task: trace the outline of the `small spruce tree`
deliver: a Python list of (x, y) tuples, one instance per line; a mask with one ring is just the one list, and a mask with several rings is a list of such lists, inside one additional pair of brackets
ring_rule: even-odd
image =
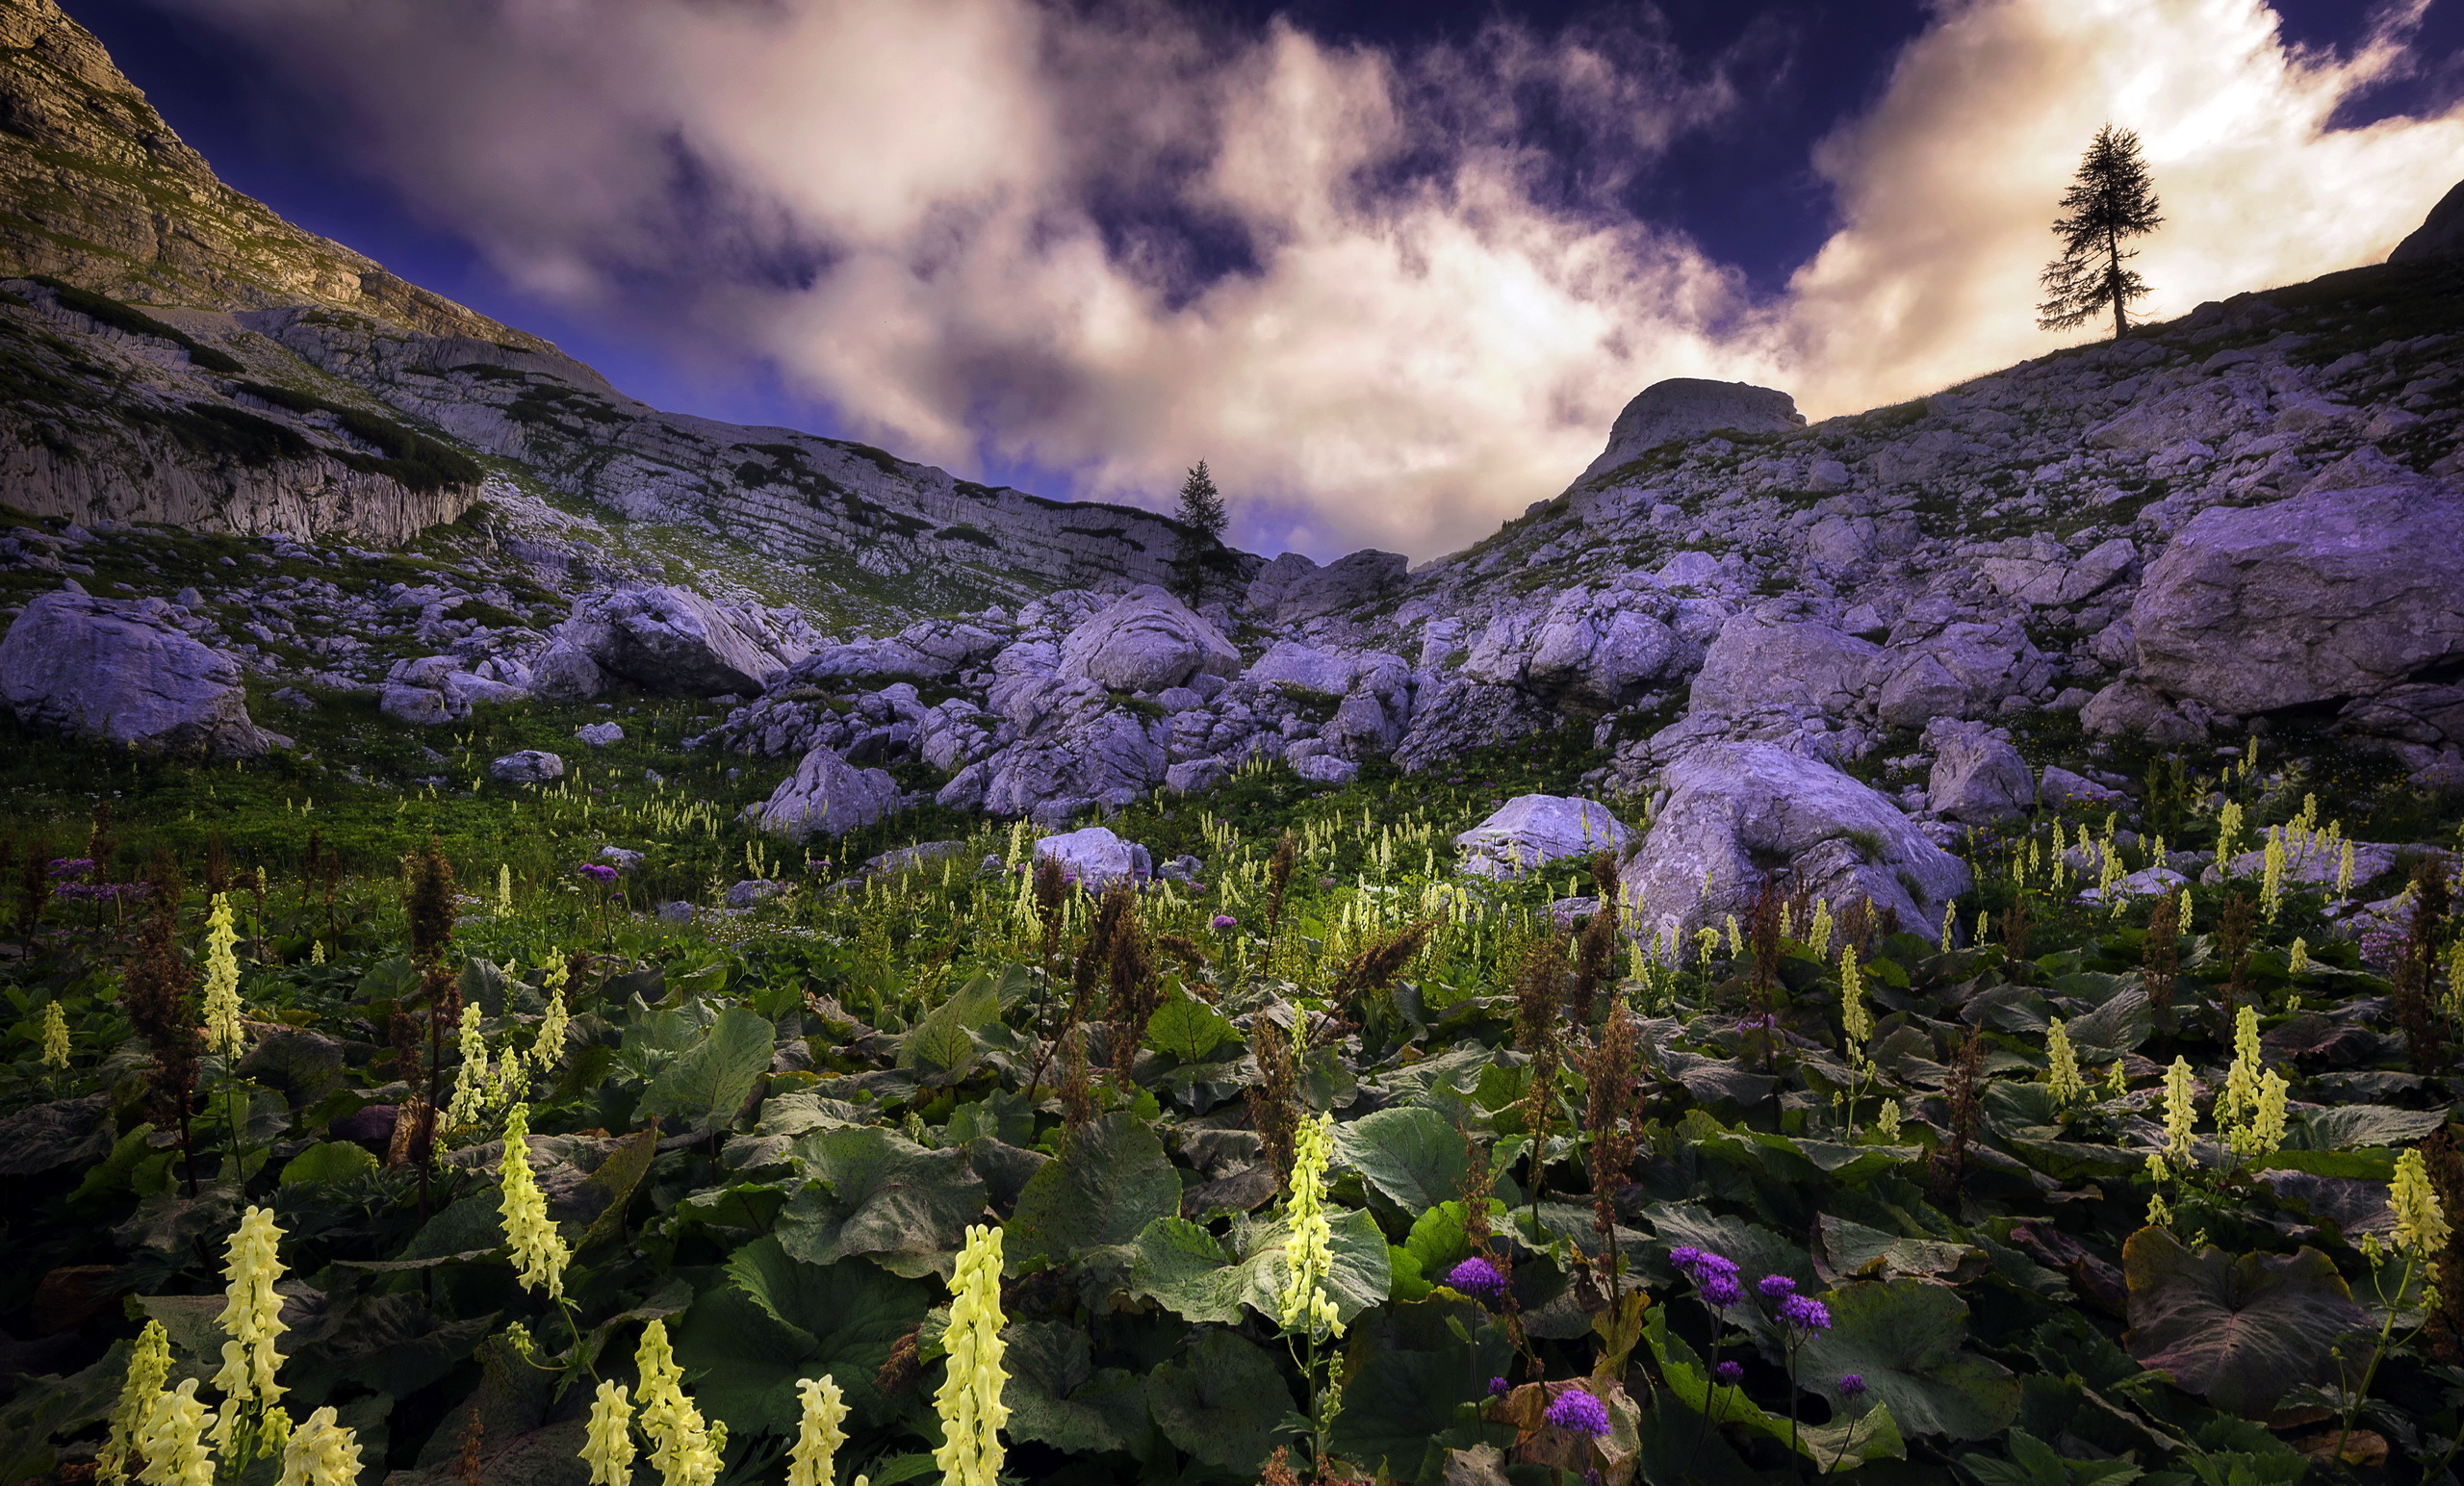
[(1210, 474), (1204, 459), (1190, 471), (1182, 486), (1174, 515), (1184, 527), (1173, 564), (1183, 594), (1194, 602), (1198, 599), (1207, 572), (1220, 565), (1221, 535), (1229, 520), (1225, 504)]
[(2138, 254), (2121, 246), (2124, 240), (2150, 232), (2164, 222), (2136, 133), (2107, 124), (2099, 129), (2061, 204), (2065, 212), (2052, 226), (2064, 244), (2063, 255), (2047, 266), (2040, 280), (2049, 298), (2038, 308), (2040, 327), (2051, 330), (2071, 329), (2111, 311), (2117, 339), (2128, 331), (2127, 307), (2149, 293), (2148, 285), (2126, 264)]

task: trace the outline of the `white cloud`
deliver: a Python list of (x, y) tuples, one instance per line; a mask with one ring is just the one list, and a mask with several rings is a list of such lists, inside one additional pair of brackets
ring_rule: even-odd
[[(659, 0), (166, 0), (231, 22), (322, 84), (369, 167), (537, 295), (651, 317), (680, 345), (767, 360), (863, 437), (967, 472), (988, 458), (1069, 472), (1077, 494), (1162, 502), (1201, 454), (1249, 516), (1235, 536), (1329, 552), (1372, 543), (1425, 555), (1474, 538), (1581, 470), (1626, 398), (1663, 375), (1717, 375), (1787, 387), (1816, 416), (1895, 400), (2051, 347), (2032, 317), (2054, 203), (2091, 132), (2109, 117), (2142, 133), (2169, 221), (2140, 264), (2159, 292), (2149, 313), (2379, 258), (2447, 187), (2464, 149), (2464, 115), (2331, 130), (2338, 103), (2407, 62), (2400, 14), (2356, 58), (2307, 56), (2284, 47), (2261, 0), (1946, 0), (1870, 112), (1823, 144), (1815, 164), (1835, 189), (1841, 226), (1778, 300), (1750, 302), (1737, 277), (1678, 233), (1614, 210), (1614, 191), (1679, 134), (1733, 114), (1736, 94), (1718, 68), (1689, 68), (1648, 30), (1544, 36), (1501, 22), (1464, 45), (1405, 54), (1329, 45), (1280, 21), (1246, 37), (1205, 26), (1160, 0), (1063, 8), (1017, 0), (775, 0), (728, 6)], [(1600, 142), (1572, 164), (1537, 155), (1525, 125), (1534, 99)]]

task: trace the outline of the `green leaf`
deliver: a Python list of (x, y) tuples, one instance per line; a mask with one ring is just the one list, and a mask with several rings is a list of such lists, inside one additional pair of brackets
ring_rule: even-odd
[(328, 1182), (349, 1180), (378, 1169), (379, 1164), (374, 1156), (363, 1147), (347, 1141), (327, 1141), (311, 1145), (285, 1164), (278, 1184), (287, 1187), (311, 1182)]
[(1146, 1045), (1186, 1064), (1202, 1063), (1219, 1047), (1238, 1039), (1239, 1034), (1233, 1024), (1211, 1005), (1185, 995), (1172, 998), (1157, 1010), (1147, 1028)]
[(988, 1198), (983, 1183), (971, 1173), (964, 1149), (929, 1151), (888, 1130), (878, 1126), (817, 1132), (796, 1140), (796, 1158), (813, 1181), (787, 1202), (779, 1218), (777, 1236), (788, 1254), (808, 1264), (828, 1266), (852, 1255), (867, 1255), (899, 1274), (947, 1273), (967, 1224), (981, 1217)]
[(2328, 1257), (2306, 1246), (2291, 1257), (2252, 1253), (2234, 1258), (2210, 1245), (2194, 1255), (2161, 1228), (2143, 1227), (2126, 1242), (2123, 1257), (2129, 1290), (2127, 1349), (2145, 1368), (2164, 1371), (2181, 1388), (2203, 1396), (2215, 1407), (2246, 1418), (2262, 1418), (2284, 1392), (2297, 1385), (2330, 1380), (2335, 1370), (2329, 1353), (2341, 1338), (2366, 1326), (2367, 1319)]
[(109, 1094), (97, 1094), (36, 1105), (0, 1119), (0, 1176), (33, 1175), (65, 1166), (97, 1160), (113, 1152), (114, 1142)]
[(1207, 1330), (1176, 1359), (1160, 1363), (1149, 1375), (1146, 1391), (1155, 1421), (1172, 1444), (1204, 1463), (1247, 1476), (1259, 1471), (1295, 1410), (1290, 1387), (1266, 1350), (1227, 1330)]
[[(1457, 1424), (1462, 1407), (1486, 1399), (1488, 1378), (1505, 1373), (1514, 1352), (1509, 1338), (1484, 1312), (1466, 1302), (1443, 1299), (1391, 1308), (1393, 1325), (1374, 1318), (1350, 1333), (1346, 1359), (1347, 1383), (1329, 1444), (1340, 1456), (1373, 1468), (1381, 1465), (1396, 1479), (1413, 1480), (1437, 1438)], [(1477, 1330), (1464, 1329), (1468, 1345), (1430, 1321), (1432, 1316), (1460, 1326), (1465, 1316), (1475, 1319)]]
[[(1236, 1219), (1233, 1254), (1202, 1225), (1175, 1217), (1158, 1218), (1137, 1236), (1128, 1284), (1131, 1294), (1151, 1297), (1186, 1320), (1237, 1325), (1245, 1306), (1279, 1325), (1279, 1297), (1289, 1275), (1284, 1254), (1289, 1236), (1286, 1219), (1280, 1215), (1269, 1221)], [(1372, 1216), (1361, 1210), (1346, 1210), (1330, 1219), (1333, 1267), (1325, 1288), (1341, 1320), (1348, 1324), (1360, 1313), (1387, 1298), (1393, 1277), (1389, 1250)]]
[(799, 1378), (833, 1376), (857, 1419), (868, 1425), (886, 1421), (891, 1408), (871, 1386), (894, 1341), (922, 1320), (938, 1294), (933, 1284), (895, 1277), (869, 1264), (814, 1265), (798, 1262), (777, 1239), (766, 1237), (737, 1247), (725, 1268), (726, 1278), (697, 1298), (677, 1334), (675, 1348), (696, 1400), (738, 1435), (789, 1431), (799, 1416), (795, 1385)]
[(629, 1139), (623, 1146), (603, 1159), (582, 1185), (581, 1191), (585, 1205), (599, 1204), (586, 1231), (573, 1252), (583, 1254), (603, 1242), (621, 1233), (626, 1213), (634, 1192), (655, 1158), (659, 1131), (654, 1123)]
[(991, 975), (978, 975), (962, 984), (950, 996), (915, 1024), (902, 1038), (899, 1065), (915, 1068), (935, 1079), (954, 1083), (971, 1067), (978, 1053), (974, 1032), (998, 1017), (1001, 983)]
[(1039, 1256), (1057, 1267), (1068, 1264), (1090, 1249), (1131, 1243), (1152, 1222), (1179, 1213), (1182, 1188), (1179, 1177), (1149, 1123), (1125, 1111), (1108, 1114), (1083, 1128), (1065, 1146), (1060, 1158), (1041, 1166), (1026, 1183), (1005, 1235), (1005, 1251), (1012, 1270)]
[(1887, 1404), (1900, 1428), (1910, 1432), (1945, 1434), (1957, 1439), (1982, 1439), (2007, 1428), (2016, 1415), (2020, 1392), (2008, 1368), (1964, 1349), (1968, 1308), (1954, 1291), (1920, 1279), (1905, 1278), (1883, 1283), (1859, 1283), (1828, 1294), (1834, 1326), (1807, 1341), (1800, 1353), (1799, 1376), (1806, 1385), (1827, 1392), (1842, 1374), (1861, 1373), (1874, 1395)]
[(2443, 1128), (2449, 1115), (2447, 1110), (2408, 1111), (2386, 1106), (2361, 1104), (2338, 1105), (2300, 1113), (2288, 1131), (2288, 1148), (2333, 1152), (2358, 1147), (2399, 1147), (2415, 1142)]
[(705, 1038), (661, 1069), (645, 1091), (637, 1111), (644, 1117), (680, 1116), (696, 1128), (716, 1129), (732, 1125), (771, 1063), (774, 1032), (770, 1023), (746, 1008), (730, 1006), (721, 1013)]
[(1070, 1452), (1095, 1452), (1127, 1448), (1142, 1432), (1148, 1416), (1144, 1383), (1124, 1369), (1092, 1370), (1090, 1342), (1084, 1329), (1056, 1322), (1027, 1322), (1007, 1327), (1004, 1363), (1009, 1372), (1002, 1400), (1012, 1413), (1005, 1431), (1014, 1439), (1040, 1442)]
[(1714, 1386), (1710, 1368), (1682, 1338), (1668, 1330), (1666, 1307), (1654, 1306), (1644, 1314), (1643, 1338), (1658, 1362), (1668, 1392), (1692, 1414), (1715, 1424), (1736, 1424), (1785, 1446), (1793, 1440), (1795, 1448), (1816, 1463), (1835, 1472), (1845, 1460), (1905, 1459), (1905, 1440), (1886, 1399), (1860, 1415), (1825, 1425), (1791, 1425), (1788, 1420), (1769, 1414), (1753, 1401), (1739, 1386)]
[(1460, 1187), (1469, 1163), (1469, 1148), (1461, 1132), (1435, 1111), (1422, 1106), (1381, 1110), (1336, 1129), (1336, 1155), (1368, 1182), (1409, 1213), (1419, 1213), (1460, 1195)]

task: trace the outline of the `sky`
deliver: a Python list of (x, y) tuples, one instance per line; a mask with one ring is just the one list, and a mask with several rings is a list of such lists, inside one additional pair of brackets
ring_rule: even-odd
[(2094, 334), (2040, 332), (2033, 313), (2058, 199), (2091, 136), (2107, 120), (2140, 133), (2168, 220), (2142, 244), (2148, 317), (2381, 258), (2464, 173), (2464, 0), (1673, 0), (1628, 4), (1348, 0), (62, 0), (228, 182), (406, 277), (555, 342), (654, 406), (867, 441), (963, 475), (1049, 494), (1168, 508), (1187, 467), (1203, 457), (1230, 501), (1239, 546), (1329, 557), (1366, 545), (1429, 558), (1563, 489), (1599, 451), (1620, 406), (1663, 376), (1709, 376), (1784, 389), (1812, 419), (1904, 400)]

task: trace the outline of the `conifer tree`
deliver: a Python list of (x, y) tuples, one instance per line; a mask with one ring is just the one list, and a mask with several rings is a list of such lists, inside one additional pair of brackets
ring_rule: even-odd
[(2164, 222), (2136, 133), (2107, 124), (2099, 129), (2061, 204), (2065, 212), (2052, 226), (2064, 244), (2063, 255), (2045, 268), (2040, 281), (2049, 298), (2038, 308), (2040, 329), (2072, 329), (2111, 310), (2117, 339), (2128, 331), (2127, 307), (2150, 292), (2143, 277), (2125, 265), (2138, 254), (2122, 246), (2124, 240), (2148, 233)]
[(1220, 565), (1221, 536), (1229, 519), (1225, 504), (1210, 474), (1204, 459), (1189, 471), (1173, 513), (1184, 528), (1173, 564), (1185, 596), (1195, 602), (1208, 569)]

